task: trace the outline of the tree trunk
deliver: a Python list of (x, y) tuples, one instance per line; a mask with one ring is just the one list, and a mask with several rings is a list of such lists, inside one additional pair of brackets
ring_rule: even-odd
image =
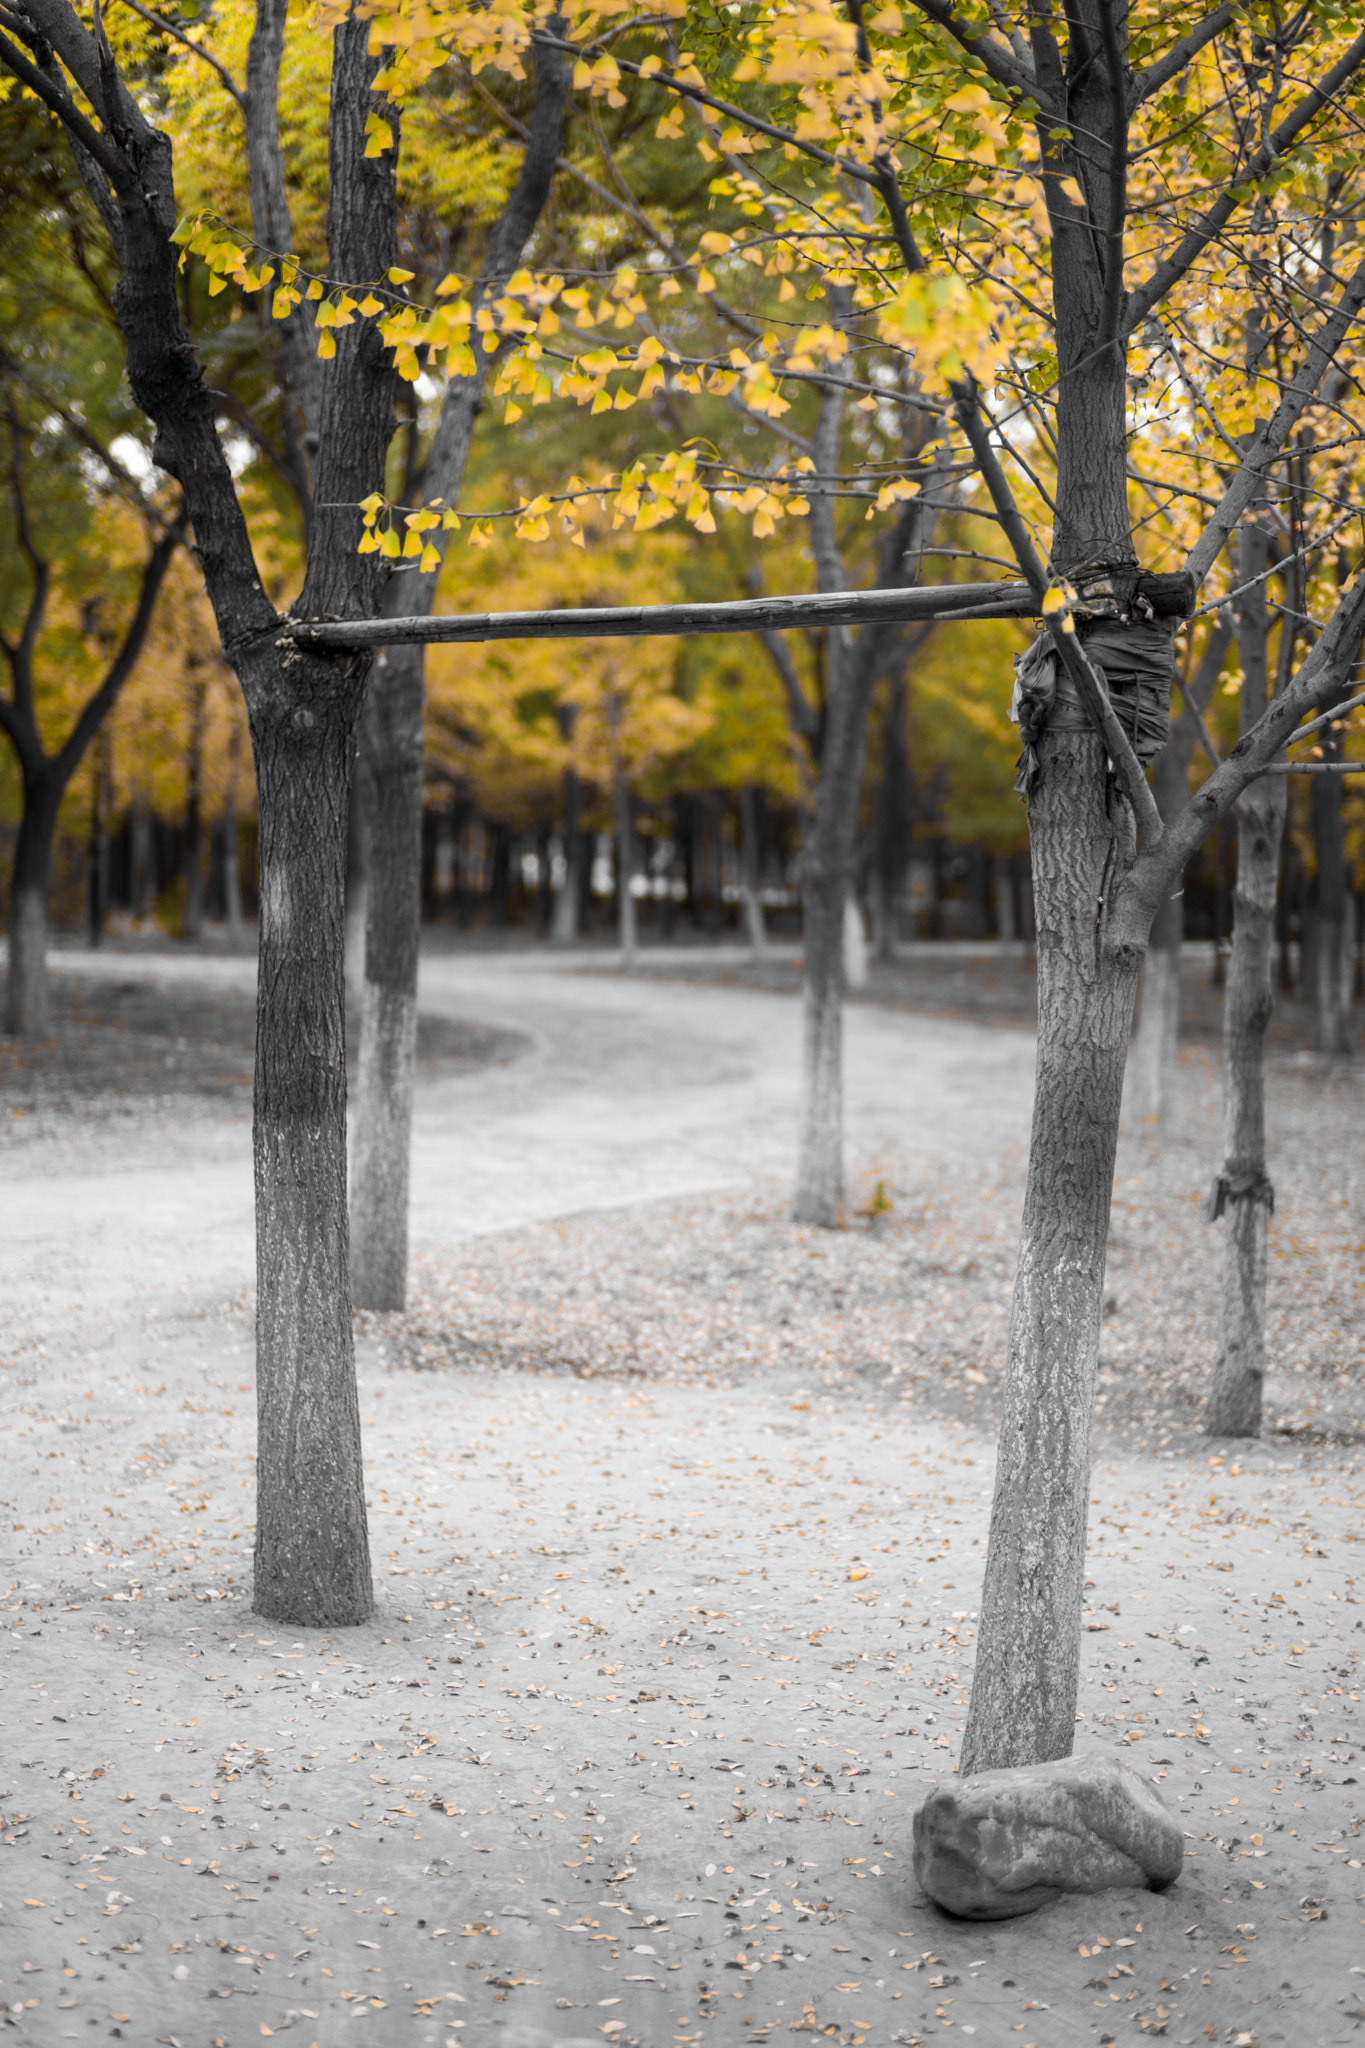
[(185, 887), (182, 921), (184, 937), (197, 942), (203, 934), (203, 906), (202, 823), (198, 789), (192, 789), (186, 811), (185, 845), (183, 870)]
[(1230, 925), (1231, 897), (1227, 877), (1231, 866), (1235, 831), (1234, 819), (1225, 816), (1220, 822), (1215, 840), (1214, 925), (1214, 943), (1211, 986), (1225, 987)]
[(1282, 993), (1292, 997), (1295, 991), (1295, 982), (1292, 949), (1292, 924), (1297, 901), (1297, 859), (1292, 834), (1283, 838), (1280, 879), (1276, 915), (1277, 986)]
[(997, 931), (1000, 942), (1012, 945), (1019, 937), (1016, 897), (1016, 878), (1013, 856), (1002, 856), (994, 864), (994, 896)]
[(927, 936), (932, 940), (941, 940), (944, 934), (944, 919), (943, 915), (945, 847), (942, 836), (936, 834), (929, 844), (927, 924)]
[(506, 929), (511, 921), (510, 880), (512, 834), (504, 822), (495, 822), (490, 829), (485, 826), (485, 843), (488, 849), (490, 920), (495, 929)]
[(745, 784), (740, 791), (741, 854), (741, 893), (744, 927), (752, 955), (757, 960), (766, 949), (766, 927), (761, 894), (762, 880), (762, 851), (760, 810), (763, 793), (753, 785)]
[[(1277, 875), (1287, 802), (1286, 777), (1262, 777), (1243, 794), (1236, 808), (1238, 845), (1233, 938), (1223, 1005), (1224, 1159), (1210, 1208), (1214, 1217), (1226, 1212), (1219, 1336), (1203, 1427), (1211, 1435), (1259, 1436), (1265, 1363), (1264, 1336), (1267, 1219), (1274, 1197), (1265, 1169), (1265, 1035), (1273, 1008), (1271, 973)], [(1238, 638), (1241, 673), (1240, 730), (1245, 735), (1263, 714), (1269, 700), (1267, 648), (1268, 610), (1262, 577), (1269, 560), (1268, 535), (1263, 525), (1248, 519), (1239, 541), (1238, 581), (1250, 585), (1237, 602)], [(1293, 632), (1285, 617), (1280, 632)]]
[(360, 768), (370, 861), (363, 953), (361, 1039), (352, 1154), (351, 1283), (355, 1307), (399, 1311), (405, 1306), (408, 1257), (409, 1159), (416, 1056), (422, 801), (423, 649), (410, 644), (393, 646), (373, 671), (365, 712)]
[(152, 873), (152, 845), (151, 822), (148, 806), (144, 800), (138, 799), (132, 806), (130, 817), (130, 866), (131, 870), (130, 907), (134, 923), (140, 926), (147, 916), (149, 903), (155, 903), (155, 879)]
[[(1133, 1128), (1160, 1141), (1166, 1133), (1177, 1065), (1184, 916), (1183, 890), (1166, 897), (1153, 920), (1144, 970), (1137, 1031), (1128, 1062), (1128, 1108)], [(1181, 716), (1173, 723), (1170, 737), (1153, 764), (1152, 787), (1162, 820), (1173, 820), (1187, 801), (1190, 766), (1199, 737), (1196, 713), (1202, 715), (1211, 698), (1232, 639), (1232, 629), (1221, 620), (1211, 630), (1194, 673), (1184, 679)]]
[(102, 731), (97, 741), (92, 762), (92, 800), (90, 838), (88, 853), (87, 898), (89, 941), (93, 950), (101, 945), (109, 906), (110, 846), (108, 811), (111, 797), (108, 737), (107, 729)]
[(904, 666), (889, 681), (881, 735), (882, 759), (876, 814), (874, 821), (871, 872), (873, 916), (873, 956), (880, 962), (893, 961), (898, 937), (900, 897), (905, 875), (909, 820), (909, 773), (905, 741), (906, 682)]
[(234, 951), (240, 950), (244, 942), (244, 927), (241, 890), (239, 836), (235, 789), (230, 794), (223, 820), (223, 843), (224, 911), (228, 944)]
[(1183, 901), (1178, 895), (1164, 902), (1154, 921), (1142, 975), (1138, 1025), (1129, 1060), (1129, 1101), (1133, 1130), (1160, 1141), (1167, 1132), (1178, 1046), (1183, 933)]
[(855, 890), (851, 888), (845, 898), (843, 924), (843, 952), (844, 984), (847, 989), (865, 989), (869, 979), (869, 950), (862, 908)]
[(637, 934), (637, 912), (633, 886), (635, 867), (634, 838), (629, 789), (619, 767), (614, 779), (614, 816), (616, 831), (616, 870), (618, 917), (618, 933), (623, 966), (628, 970), (634, 967), (638, 947)]
[(537, 926), (539, 935), (543, 938), (549, 935), (552, 925), (554, 899), (551, 878), (551, 831), (548, 821), (543, 820), (537, 825), (535, 838), (537, 873)]
[[(857, 811), (865, 755), (866, 707), (848, 674), (831, 681), (814, 816), (807, 836), (803, 901), (803, 1098), (792, 1218), (796, 1222), (839, 1228), (845, 1223), (842, 1063), (842, 1012), (845, 989), (845, 918), (852, 877)], [(847, 633), (837, 628), (838, 644), (830, 648), (833, 663), (846, 670), (853, 667)]]
[[(358, 1304), (399, 1310), (404, 1306), (408, 1255), (408, 1201), (421, 919), (424, 657), (421, 645), (394, 646), (372, 688), (376, 706), (365, 725), (366, 747), (374, 753), (362, 782), (367, 883), (363, 946), (352, 945), (363, 996), (355, 1141), (352, 1269)], [(535, 55), (535, 96), (521, 171), (488, 237), (477, 296), (497, 292), (517, 264), (545, 203), (559, 154), (570, 71), (562, 52), (540, 50)], [(473, 375), (450, 379), (419, 482), (419, 494), (458, 503), (472, 433), (493, 356), (483, 352)], [(429, 612), (436, 595), (438, 571), (395, 578), (384, 597), (388, 614)], [(508, 923), (508, 831), (498, 827), (494, 863), (494, 915), (499, 925)]]
[(1272, 965), (1276, 875), (1286, 804), (1285, 777), (1265, 777), (1242, 796), (1237, 807), (1238, 855), (1234, 936), (1224, 1002), (1224, 1162), (1213, 1200), (1213, 1214), (1226, 1213), (1219, 1337), (1203, 1428), (1209, 1435), (1256, 1436), (1260, 1434), (1265, 1357), (1264, 1344), (1267, 1221), (1274, 1195), (1265, 1170), (1265, 1035), (1273, 1008)]
[(1005, 1396), (974, 1679), (959, 1774), (1067, 1757), (1072, 1749), (1077, 1697), (1093, 1406), (1113, 1171), (1125, 1061), (1141, 956), (1109, 944), (1108, 881), (1132, 854), (1132, 816), (1122, 798), (1107, 798), (1102, 744), (1085, 733), (1045, 734), (1040, 752), (1044, 776), (1028, 807), (1038, 928), (1039, 1034), (1029, 1173), (1007, 1352)]
[[(971, 1700), (959, 1764), (961, 1775), (1067, 1757), (1073, 1748), (1078, 1687), (1092, 1425), (1114, 1163), (1133, 1010), (1147, 930), (1120, 932), (1121, 891), (1135, 854), (1134, 816), (1106, 769), (1106, 748), (1091, 733), (1047, 730), (1038, 751), (1043, 775), (1028, 804), (1037, 924), (1039, 1013), (1036, 1086), (1025, 1204), (1007, 1347), (1005, 1395)], [(1100, 563), (1112, 573), (1135, 563), (1128, 506), (1125, 348), (1105, 342), (1107, 265), (1122, 261), (1122, 244), (1098, 246), (1054, 187), (1053, 298), (1058, 348), (1057, 481), (1051, 569), (1057, 577)], [(1106, 59), (1085, 65), (1068, 84), (1067, 111), (1088, 144), (1064, 159), (1083, 185), (1094, 218), (1107, 218), (1110, 155), (1127, 151), (1126, 132), (1115, 132)], [(1126, 54), (1126, 21), (1078, 0), (1075, 15), (1096, 50), (1117, 39), (1120, 66)]]
[(260, 917), (254, 1136), (257, 1219), (257, 1518), (253, 1611), (272, 1621), (327, 1628), (366, 1621), (373, 1606), (349, 1292), (345, 1136), (344, 884), (348, 797), (361, 688), (317, 690), (306, 712), (299, 708), (292, 691), (248, 691), (260, 808)]
[[(363, 756), (371, 738), (370, 721), (362, 716), (358, 755), (352, 775), (347, 822), (345, 888), (345, 975), (348, 992), (363, 1001), (366, 935), (368, 926), (370, 867), (369, 823), (366, 814), (366, 798), (371, 779)], [(378, 663), (373, 674), (378, 681)]]
[(689, 793), (678, 793), (674, 801), (676, 838), (682, 864), (683, 904), (686, 915), (695, 928), (700, 928), (702, 923), (697, 856), (697, 798)]
[(566, 767), (563, 774), (562, 819), (562, 840), (565, 868), (562, 885), (555, 895), (552, 922), (552, 941), (557, 944), (573, 944), (579, 933), (580, 866), (585, 855), (579, 823), (579, 805), (580, 797), (578, 779), (572, 767)]
[[(1323, 773), (1310, 778), (1310, 804), (1317, 865), (1315, 912), (1314, 976), (1311, 987), (1314, 1050), (1331, 1057), (1347, 1057), (1352, 1050), (1349, 1005), (1350, 979), (1346, 940), (1347, 881), (1342, 816), (1342, 776)], [(1329, 741), (1322, 750), (1328, 759), (1340, 758), (1340, 744)]]
[(184, 937), (197, 943), (203, 935), (202, 789), (203, 783), (203, 744), (207, 702), (207, 679), (197, 672), (192, 675), (190, 737), (183, 874), (185, 887), (182, 920)]
[(8, 949), (4, 1027), (7, 1034), (22, 1038), (46, 1037), (52, 1028), (47, 961), (47, 905), (53, 845), (61, 798), (61, 787), (52, 776), (38, 781), (25, 781), (23, 810), (16, 842), (9, 900)]

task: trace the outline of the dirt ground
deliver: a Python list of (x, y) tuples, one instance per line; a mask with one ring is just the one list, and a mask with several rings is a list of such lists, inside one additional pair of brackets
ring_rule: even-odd
[(1357, 1076), (1278, 1056), (1271, 1083), (1276, 1189), (1268, 1432), (1257, 1444), (1210, 1444), (1196, 1429), (1216, 1310), (1218, 1236), (1196, 1209), (1217, 1158), (1216, 1072), (1198, 1045), (1184, 1064), (1178, 1136), (1162, 1154), (1126, 1145), (1119, 1166), (1094, 1474), (1086, 1647), (1076, 1746), (1118, 1752), (1157, 1783), (1187, 1831), (1186, 1871), (1171, 1892), (1072, 1897), (1022, 1921), (964, 1927), (919, 1896), (908, 1871), (914, 1807), (952, 1764), (967, 1696), (993, 1461), (991, 1435), (1030, 1104), (1028, 1035), (867, 1006), (849, 1018), (849, 1142), (865, 1217), (836, 1237), (783, 1222), (798, 1048), (795, 1007), (783, 994), (588, 976), (538, 957), (429, 962), (423, 1008), (466, 1038), (423, 1072), (414, 1174), (417, 1283), (407, 1316), (359, 1318), (359, 1366), (378, 1610), (372, 1626), (333, 1635), (266, 1628), (250, 1615), (252, 1373), (249, 1119), (243, 1096), (196, 1047), (240, 1048), (246, 964), (171, 956), (66, 960), (80, 972), (78, 1031), (118, 1032), (155, 1079), (156, 1039), (186, 1040), (168, 1084), (138, 1088), (59, 1047), (0, 1076), (5, 1255), (0, 1273), (0, 1392), (9, 1449), (0, 1885), (0, 2007), (15, 2038), (232, 2046), (290, 2031), (303, 2043), (731, 2044), (808, 2032), (841, 2043), (1006, 2042), (1349, 2042), (1365, 2023), (1365, 1770), (1361, 1770), (1362, 1114)]

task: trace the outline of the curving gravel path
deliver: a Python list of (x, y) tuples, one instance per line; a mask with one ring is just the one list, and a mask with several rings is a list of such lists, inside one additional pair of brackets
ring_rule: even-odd
[[(967, 1692), (993, 1464), (990, 1434), (1027, 1129), (1032, 1044), (1027, 1034), (861, 1008), (849, 1015), (849, 1138), (860, 1204), (881, 1180), (894, 1208), (881, 1223), (832, 1236), (784, 1224), (797, 1078), (797, 1008), (791, 997), (603, 976), (542, 955), (446, 957), (424, 965), (424, 1009), (530, 1040), (520, 1058), (422, 1084), (415, 1165), (416, 1300), (408, 1317), (361, 1318), (358, 1360), (378, 1613), (344, 1635), (263, 1627), (250, 1613), (252, 1400), (249, 1124), (240, 1106), (174, 1095), (4, 1131), (0, 1391), (11, 1515), (0, 1715), (0, 2003), (17, 2041), (105, 2038), (234, 2048), (286, 2030), (301, 2043), (544, 2048), (746, 2042), (804, 2033), (857, 2048), (969, 2038), (1039, 2048), (1145, 2037), (1337, 2048), (1365, 2023), (1365, 1771), (1360, 1766), (1362, 1465), (1347, 1398), (1359, 1381), (1359, 1094), (1352, 1077), (1277, 1075), (1286, 1222), (1277, 1327), (1297, 1332), (1290, 1429), (1238, 1449), (1198, 1438), (1175, 1385), (1203, 1370), (1217, 1241), (1191, 1220), (1217, 1123), (1208, 1067), (1190, 1065), (1180, 1139), (1161, 1160), (1121, 1160), (1099, 1448), (1078, 1747), (1115, 1750), (1160, 1785), (1186, 1830), (1186, 1873), (1170, 1894), (1068, 1898), (1025, 1921), (963, 1928), (927, 1905), (908, 1874), (912, 1811), (955, 1754)], [(79, 955), (79, 972), (246, 989), (247, 962)]]

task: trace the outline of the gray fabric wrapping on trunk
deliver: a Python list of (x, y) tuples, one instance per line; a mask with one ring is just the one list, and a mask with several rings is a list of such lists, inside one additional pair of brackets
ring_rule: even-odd
[[(1078, 622), (1082, 645), (1143, 765), (1165, 746), (1170, 730), (1170, 694), (1175, 675), (1173, 644), (1175, 622), (1102, 617)], [(1023, 746), (1017, 762), (1014, 788), (1025, 798), (1036, 788), (1042, 772), (1036, 749), (1043, 730), (1094, 732), (1094, 724), (1062, 667), (1049, 634), (1044, 631), (1015, 662), (1016, 682), (1009, 715), (1019, 724)]]

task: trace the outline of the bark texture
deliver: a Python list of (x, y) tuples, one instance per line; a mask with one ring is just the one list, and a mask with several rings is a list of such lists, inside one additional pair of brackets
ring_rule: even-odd
[(261, 823), (261, 921), (254, 1133), (257, 1222), (258, 1435), (254, 1610), (268, 1619), (323, 1627), (361, 1622), (373, 1610), (349, 1296), (345, 1142), (344, 873), (348, 778), (359, 704), (358, 686), (341, 698), (328, 679), (310, 707), (291, 700), (252, 708)]
[[(373, 1609), (350, 1307), (346, 1180), (344, 896), (350, 782), (368, 662), (283, 664), (272, 645), (263, 662), (239, 667), (249, 708), (260, 812), (260, 920), (254, 1137), (257, 1205), (257, 1515), (254, 1608), (268, 1619), (321, 1626), (363, 1622)], [(298, 607), (303, 616), (371, 614), (381, 589), (375, 560), (358, 556), (359, 500), (381, 480), (393, 421), (394, 373), (376, 330), (360, 322), (340, 334), (334, 367), (321, 387), (317, 484), (307, 576)], [(368, 49), (368, 25), (349, 16), (334, 32), (329, 144), (328, 262), (339, 276), (376, 277), (396, 261), (394, 157), (366, 158), (366, 125), (379, 58)]]
[(1040, 1028), (1029, 1171), (1007, 1353), (1005, 1397), (971, 1703), (959, 1766), (961, 1775), (1067, 1757), (1074, 1738), (1094, 1393), (1112, 1183), (1124, 1069), (1142, 954), (1113, 940), (1108, 885), (1132, 855), (1132, 814), (1106, 781), (1102, 744), (1086, 734), (1061, 733), (1043, 738), (1043, 782), (1029, 805), (1036, 909)]

